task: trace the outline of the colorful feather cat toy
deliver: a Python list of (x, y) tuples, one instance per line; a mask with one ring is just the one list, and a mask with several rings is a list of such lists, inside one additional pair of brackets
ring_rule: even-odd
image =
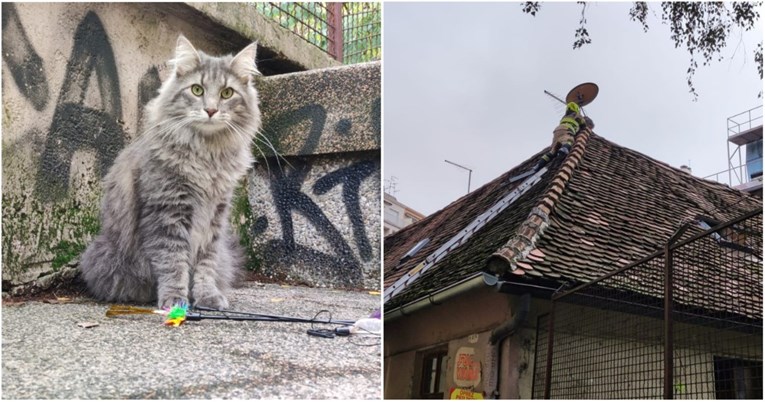
[(168, 309), (156, 310), (148, 308), (144, 308), (122, 305), (112, 305), (106, 313), (106, 317), (112, 317), (120, 315), (141, 314), (155, 314), (164, 316), (165, 320), (164, 324), (168, 326), (179, 327), (184, 321), (185, 323), (188, 313), (188, 306), (185, 304), (180, 305), (176, 304), (172, 308)]

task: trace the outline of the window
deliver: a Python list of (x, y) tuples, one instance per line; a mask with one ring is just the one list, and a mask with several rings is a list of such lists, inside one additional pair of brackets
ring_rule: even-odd
[(431, 349), (422, 353), (421, 365), (422, 369), (421, 374), (418, 398), (423, 399), (443, 399), (446, 385), (446, 361), (448, 352), (446, 346), (435, 349)]
[(398, 225), (399, 223), (400, 216), (398, 211), (388, 208), (386, 209), (385, 210), (385, 221)]
[(762, 361), (746, 360), (714, 356), (714, 362), (716, 399), (753, 399), (762, 400), (763, 392)]
[(748, 172), (751, 180), (762, 176), (763, 168), (763, 140), (761, 139), (746, 145), (746, 163)]

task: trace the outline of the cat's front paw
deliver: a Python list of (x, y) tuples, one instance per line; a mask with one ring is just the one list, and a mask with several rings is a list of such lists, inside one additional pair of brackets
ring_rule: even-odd
[(184, 305), (188, 306), (188, 299), (184, 297), (175, 295), (167, 295), (158, 299), (158, 306), (163, 309), (169, 309), (176, 305)]
[(195, 306), (206, 307), (221, 310), (229, 308), (229, 303), (226, 297), (219, 293), (215, 294), (210, 294), (195, 298)]

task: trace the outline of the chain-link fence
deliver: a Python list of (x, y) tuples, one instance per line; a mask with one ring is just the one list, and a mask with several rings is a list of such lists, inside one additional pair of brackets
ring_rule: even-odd
[(722, 225), (704, 218), (685, 225), (668, 243), (665, 249), (599, 279), (553, 296), (552, 313), (539, 318), (533, 392), (535, 398), (596, 399), (641, 399), (664, 398), (693, 399), (762, 399), (762, 297), (763, 293), (762, 236), (762, 210), (757, 210)]
[(308, 42), (328, 53), (332, 57), (346, 64), (381, 60), (381, 23), (382, 5), (378, 2), (367, 3), (351, 2), (346, 3), (316, 2), (259, 2), (253, 4), (260, 13), (277, 22), (283, 27), (291, 31)]

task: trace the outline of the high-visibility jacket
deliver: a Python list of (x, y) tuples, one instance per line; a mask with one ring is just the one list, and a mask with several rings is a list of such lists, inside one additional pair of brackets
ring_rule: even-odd
[(581, 117), (579, 105), (573, 102), (569, 102), (567, 105), (567, 112), (565, 116), (561, 119), (560, 124), (567, 126), (573, 135), (579, 132)]

